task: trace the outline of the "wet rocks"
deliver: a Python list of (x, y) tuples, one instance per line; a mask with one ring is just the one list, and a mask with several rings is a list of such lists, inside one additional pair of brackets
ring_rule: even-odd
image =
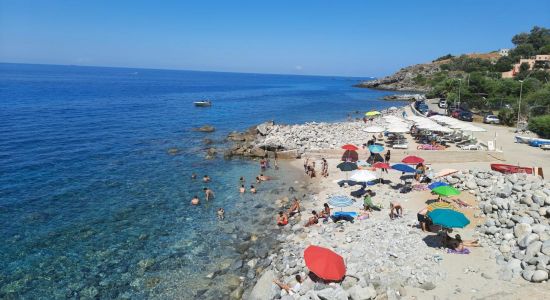
[(213, 132), (215, 131), (215, 127), (210, 125), (204, 125), (200, 127), (198, 127), (193, 129), (193, 131), (203, 132), (208, 133)]
[(167, 151), (168, 154), (173, 156), (178, 155), (181, 153), (181, 150), (177, 148), (171, 148), (167, 149)]

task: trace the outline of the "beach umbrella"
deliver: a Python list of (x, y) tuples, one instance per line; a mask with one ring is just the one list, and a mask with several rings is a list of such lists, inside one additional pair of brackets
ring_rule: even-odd
[(446, 228), (463, 228), (469, 224), (470, 222), (466, 216), (462, 213), (458, 211), (451, 209), (436, 209), (428, 213), (427, 216), (432, 220), (433, 224), (439, 225)]
[(346, 268), (343, 257), (329, 249), (317, 246), (311, 245), (304, 250), (304, 258), (307, 268), (321, 279), (332, 281), (339, 281), (343, 279), (346, 273)]
[(347, 145), (343, 145), (341, 148), (345, 150), (355, 151), (359, 149), (358, 147), (352, 144), (345, 144)]
[(349, 162), (343, 162), (339, 164), (338, 163), (337, 168), (344, 172), (348, 172), (350, 171), (357, 170), (357, 166), (355, 163)]
[(346, 150), (342, 156), (341, 160), (344, 161), (346, 161), (357, 162), (359, 157), (357, 152), (353, 150)]
[(377, 133), (384, 132), (385, 130), (385, 128), (380, 126), (369, 126), (365, 128), (364, 127), (363, 131), (369, 133)]
[(432, 211), (436, 209), (448, 209), (457, 210), (455, 207), (450, 204), (446, 202), (435, 202), (427, 206), (427, 210), (430, 211)]
[(438, 187), (443, 186), (448, 186), (450, 185), (444, 182), (434, 182), (429, 185), (428, 184), (428, 188), (432, 190)]
[(384, 151), (384, 147), (380, 145), (372, 145), (368, 147), (369, 151), (373, 153), (379, 153)]
[(389, 164), (381, 162), (378, 162), (373, 165), (374, 168), (384, 169), (388, 169), (392, 167)]
[(408, 156), (403, 159), (402, 162), (408, 164), (414, 164), (423, 163), (424, 161), (425, 160), (417, 156), (411, 155), (412, 156)]
[(376, 116), (382, 114), (378, 111), (370, 111), (364, 114), (367, 116)]
[(461, 192), (457, 189), (453, 187), (449, 186), (440, 186), (433, 189), (432, 188), (432, 192), (441, 196), (445, 196), (446, 197), (450, 196), (459, 195), (460, 193)]
[(350, 197), (339, 195), (335, 195), (337, 196), (331, 196), (328, 201), (328, 204), (334, 207), (346, 207), (351, 205), (354, 203), (353, 199), (349, 198)]
[(454, 169), (444, 169), (440, 171), (435, 175), (436, 179), (437, 177), (441, 177), (445, 176), (458, 172), (458, 170)]
[(355, 170), (357, 171), (353, 171), (349, 179), (358, 182), (369, 182), (373, 180), (377, 179), (377, 178), (376, 174), (370, 171), (366, 170)]
[(413, 168), (405, 164), (394, 164), (391, 168), (402, 172), (409, 173), (416, 173), (416, 170)]
[(385, 131), (392, 133), (406, 133), (410, 131), (408, 128), (399, 126), (394, 126), (396, 127), (390, 127)]
[(360, 160), (356, 162), (357, 166), (365, 167), (369, 167), (371, 165), (365, 160)]

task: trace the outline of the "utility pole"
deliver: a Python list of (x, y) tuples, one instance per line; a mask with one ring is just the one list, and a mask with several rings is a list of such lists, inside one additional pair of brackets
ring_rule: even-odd
[(519, 80), (520, 84), (520, 92), (518, 106), (518, 113), (517, 126), (517, 130), (519, 130), (520, 118), (521, 107), (522, 95), (522, 90), (523, 80)]
[(461, 104), (460, 100), (461, 90), (461, 80), (459, 77), (458, 81), (459, 79), (459, 84), (458, 99), (458, 107), (460, 110), (460, 104)]

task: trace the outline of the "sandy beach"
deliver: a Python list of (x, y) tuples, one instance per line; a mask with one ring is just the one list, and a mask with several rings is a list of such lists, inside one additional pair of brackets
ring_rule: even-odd
[[(478, 140), (493, 139), (497, 136), (497, 152), (479, 151), (468, 151), (452, 149), (443, 151), (393, 150), (390, 163), (398, 162), (407, 155), (416, 155), (426, 159), (426, 164), (434, 171), (451, 168), (459, 170), (460, 177), (447, 177), (437, 179), (455, 181), (463, 190), (458, 198), (469, 205), (459, 210), (471, 221), (467, 227), (455, 230), (452, 234), (458, 233), (466, 240), (479, 239), (482, 247), (469, 247), (470, 253), (466, 255), (449, 253), (441, 244), (437, 229), (432, 232), (422, 232), (418, 225), (416, 213), (437, 198), (428, 190), (414, 190), (400, 194), (401, 172), (390, 170), (387, 174), (377, 170), (372, 171), (384, 178), (384, 184), (377, 184), (367, 187), (374, 191), (373, 203), (381, 206), (381, 210), (372, 212), (369, 218), (352, 222), (321, 222), (310, 227), (304, 227), (313, 210), (320, 211), (331, 195), (348, 195), (359, 187), (338, 186), (337, 182), (346, 178), (346, 174), (336, 168), (343, 150), (337, 149), (317, 149), (304, 153), (301, 159), (289, 161), (294, 168), (302, 170), (305, 157), (317, 164), (317, 177), (311, 179), (304, 173), (302, 178), (294, 183), (299, 186), (307, 186), (314, 194), (301, 201), (301, 214), (290, 218), (290, 224), (282, 228), (278, 240), (282, 243), (281, 250), (269, 256), (273, 263), (261, 273), (254, 289), (245, 292), (243, 299), (269, 299), (273, 298), (292, 299), (548, 299), (549, 282), (534, 283), (527, 281), (521, 270), (513, 276), (504, 276), (506, 261), (515, 260), (514, 256), (500, 253), (494, 243), (498, 236), (488, 236), (485, 231), (489, 219), (500, 215), (502, 211), (486, 212), (479, 197), (486, 195), (486, 188), (468, 189), (465, 177), (481, 181), (478, 177), (491, 175), (496, 185), (507, 178), (490, 170), (490, 163), (495, 162), (526, 165), (550, 170), (550, 162), (547, 152), (522, 144), (515, 144), (511, 128), (475, 123), (488, 130), (477, 135)], [(303, 258), (303, 252), (310, 244), (329, 248), (342, 256), (346, 263), (348, 276), (341, 282), (326, 283), (305, 281), (299, 293), (286, 296), (271, 280), (276, 279), (294, 286), (296, 274), (307, 275), (308, 271)], [(535, 222), (542, 226), (540, 241), (544, 242), (549, 231), (548, 216), (536, 215)], [(402, 218), (390, 220), (390, 202), (398, 202), (403, 206), (404, 213)], [(525, 179), (540, 182), (540, 191), (544, 190), (543, 196), (550, 201), (549, 184), (537, 176), (530, 176)], [(355, 198), (355, 204), (342, 209), (348, 212), (362, 213), (362, 198)], [(321, 158), (326, 158), (329, 166), (329, 177), (320, 177)], [(366, 159), (369, 155), (367, 150), (359, 149), (359, 159)], [(280, 206), (288, 207), (289, 203), (281, 200)], [(519, 252), (525, 253), (525, 247), (516, 247)], [(502, 233), (512, 230), (502, 225)], [(539, 252), (537, 258), (547, 257)], [(342, 210), (333, 207), (332, 212)], [(517, 197), (526, 196), (518, 192)], [(529, 189), (526, 195), (531, 196)], [(521, 268), (527, 268), (527, 263)]]

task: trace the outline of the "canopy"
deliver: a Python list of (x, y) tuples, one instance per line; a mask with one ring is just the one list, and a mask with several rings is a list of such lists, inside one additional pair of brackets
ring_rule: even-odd
[(387, 169), (391, 168), (391, 166), (389, 164), (381, 162), (378, 162), (373, 165), (374, 168)]
[(346, 196), (336, 195), (338, 196), (331, 196), (328, 201), (328, 204), (335, 207), (346, 207), (351, 205), (355, 202), (352, 199)]
[(402, 172), (409, 173), (416, 173), (416, 170), (408, 165), (404, 164), (396, 164), (391, 167), (391, 168)]
[(343, 145), (341, 148), (345, 150), (350, 150), (355, 151), (359, 149), (358, 147), (352, 144), (345, 144), (347, 145)]
[(414, 164), (423, 163), (424, 161), (425, 160), (417, 156), (411, 155), (412, 156), (408, 156), (403, 159), (402, 162), (408, 164)]
[(428, 188), (432, 190), (438, 187), (442, 186), (446, 186), (450, 185), (444, 182), (434, 182), (429, 185), (428, 184)]
[(338, 163), (337, 168), (345, 172), (356, 170), (358, 168), (356, 164), (351, 162), (343, 162), (339, 164)]
[(384, 151), (384, 147), (380, 145), (372, 145), (368, 147), (369, 151), (373, 153), (379, 153)]
[(364, 114), (367, 116), (374, 116), (382, 114), (378, 111), (370, 111)]
[(428, 213), (427, 216), (431, 219), (434, 224), (439, 225), (446, 228), (463, 228), (469, 224), (470, 222), (466, 216), (462, 213), (452, 209), (436, 209)]
[(377, 178), (376, 174), (370, 171), (366, 170), (356, 170), (351, 174), (350, 179), (351, 180), (358, 182), (368, 182), (377, 179)]
[(365, 128), (362, 130), (368, 133), (378, 133), (386, 131), (384, 130), (386, 129), (380, 126), (370, 126)]
[(432, 188), (432, 192), (442, 196), (446, 196), (446, 197), (450, 196), (459, 195), (460, 193), (461, 192), (457, 189), (453, 187), (449, 186), (440, 186), (433, 189)]
[(338, 281), (342, 280), (346, 273), (346, 268), (343, 257), (329, 249), (312, 245), (304, 250), (304, 257), (305, 263), (308, 269), (320, 278), (325, 280)]

